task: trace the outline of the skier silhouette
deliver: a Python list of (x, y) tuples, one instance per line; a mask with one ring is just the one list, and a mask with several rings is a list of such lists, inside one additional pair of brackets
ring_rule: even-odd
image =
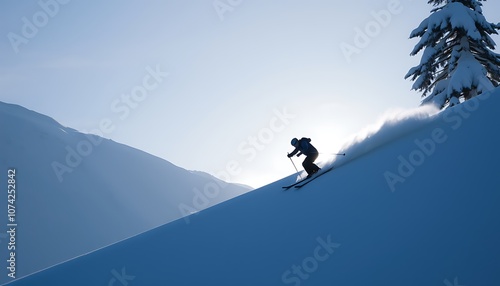
[(316, 165), (314, 163), (318, 156), (318, 152), (316, 148), (310, 143), (312, 139), (303, 137), (299, 141), (296, 137), (291, 140), (291, 145), (295, 147), (295, 150), (287, 155), (290, 158), (296, 154), (298, 158), (302, 154), (306, 155), (306, 157), (302, 164), (305, 170), (308, 174), (307, 178), (311, 177), (312, 175), (321, 169)]

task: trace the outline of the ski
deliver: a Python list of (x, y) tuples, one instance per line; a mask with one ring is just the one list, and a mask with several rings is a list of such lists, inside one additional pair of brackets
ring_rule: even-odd
[(283, 186), (282, 188), (286, 190), (287, 190), (295, 186), (296, 188), (299, 184), (303, 183), (303, 185), (307, 184), (307, 182), (312, 180), (317, 177), (318, 177), (327, 172), (333, 169), (333, 166), (325, 171), (321, 172), (321, 171), (308, 178), (305, 178), (299, 181), (295, 182), (295, 183), (288, 186)]
[[(306, 181), (302, 181), (298, 183), (294, 184), (294, 187), (298, 189), (306, 185), (315, 179), (318, 178), (324, 174), (329, 172), (329, 171), (333, 170), (333, 167), (330, 168), (313, 176)], [(301, 183), (303, 184), (300, 184)]]
[(312, 177), (308, 178), (306, 178), (298, 181), (293, 184), (292, 184), (288, 186), (283, 186), (282, 188), (286, 190), (287, 190), (301, 183), (302, 183), (307, 180), (312, 179)]

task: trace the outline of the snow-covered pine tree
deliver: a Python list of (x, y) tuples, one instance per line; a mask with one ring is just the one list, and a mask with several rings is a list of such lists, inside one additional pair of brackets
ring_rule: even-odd
[(411, 33), (410, 38), (419, 37), (421, 38), (411, 53), (412, 56), (424, 49), (420, 64), (410, 69), (405, 78), (411, 77), (414, 82), (412, 89), (424, 92), (421, 97), (425, 97), (421, 104), (432, 103), (442, 108), (458, 104), (461, 100), (467, 100), (483, 92), (490, 90), (500, 84), (500, 55), (493, 52), (495, 48), (495, 43), (490, 35), (497, 34), (500, 24), (488, 23), (482, 13), (481, 2), (487, 0), (429, 0), (428, 3), (438, 7), (433, 9), (430, 16), (426, 19)]

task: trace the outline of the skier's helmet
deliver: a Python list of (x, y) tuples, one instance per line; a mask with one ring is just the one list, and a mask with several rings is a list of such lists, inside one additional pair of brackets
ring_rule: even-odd
[(297, 138), (293, 138), (291, 141), (291, 145), (293, 146), (297, 146), (298, 142), (298, 139)]

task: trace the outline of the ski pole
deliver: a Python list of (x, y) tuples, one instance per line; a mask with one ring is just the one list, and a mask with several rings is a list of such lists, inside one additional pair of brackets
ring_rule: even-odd
[[(300, 177), (302, 180), (302, 177), (300, 175), (298, 170), (296, 166), (290, 156), (289, 158), (293, 165), (297, 173)], [(289, 153), (286, 154), (289, 155)]]
[(340, 156), (344, 156), (347, 154), (343, 153), (320, 153), (318, 154), (333, 155)]

